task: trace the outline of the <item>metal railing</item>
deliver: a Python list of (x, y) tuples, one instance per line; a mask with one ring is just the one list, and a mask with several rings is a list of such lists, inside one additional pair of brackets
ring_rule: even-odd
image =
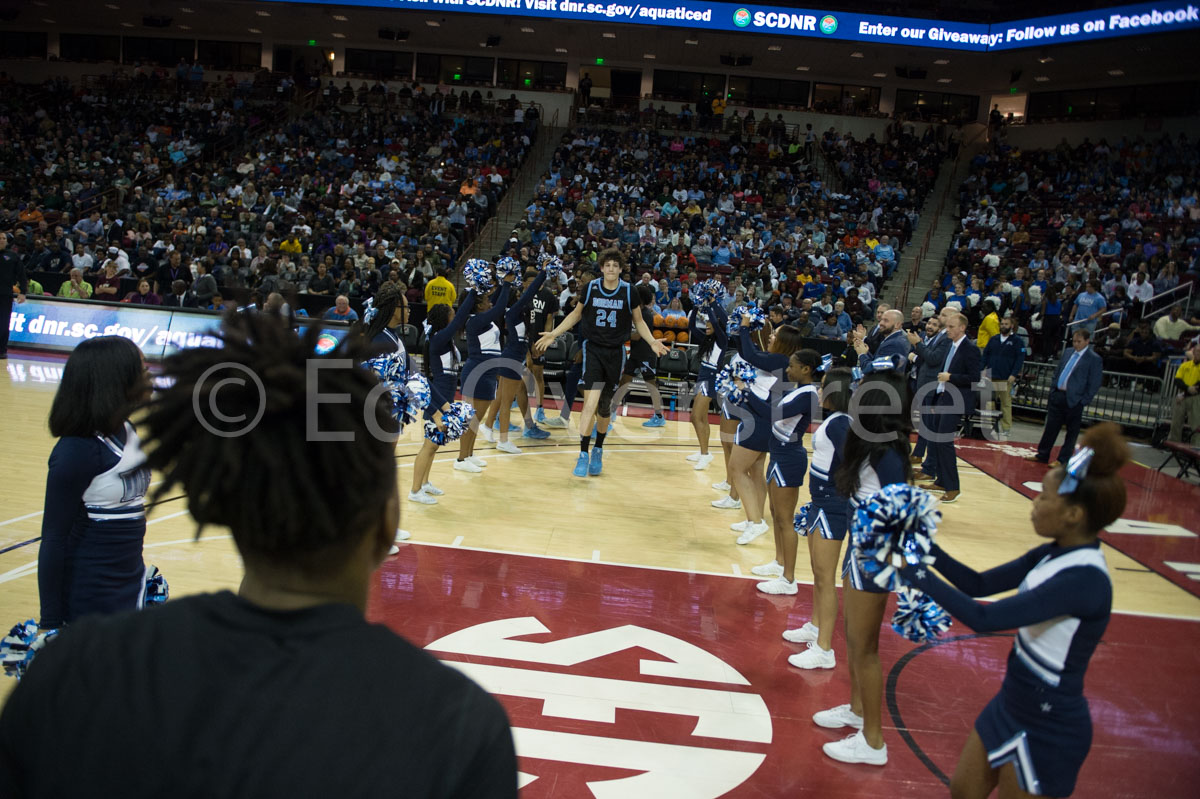
[[(1126, 426), (1144, 429), (1152, 429), (1164, 421), (1169, 421), (1174, 397), (1174, 376), (1179, 360), (1173, 358), (1160, 376), (1104, 371), (1100, 391), (1085, 408), (1083, 418), (1089, 422), (1112, 421)], [(1044, 413), (1048, 408), (1050, 396), (1054, 388), (1053, 378), (1058, 364), (1027, 361), (1016, 381), (1012, 403), (1014, 408)]]

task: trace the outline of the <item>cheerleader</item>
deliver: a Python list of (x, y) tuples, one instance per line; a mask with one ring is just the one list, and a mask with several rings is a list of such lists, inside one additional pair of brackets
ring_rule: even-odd
[[(425, 364), (430, 386), (431, 404), (425, 411), (424, 419), (438, 422), (437, 418), (454, 400), (457, 384), (455, 370), (459, 365), (459, 353), (453, 342), (454, 337), (465, 323), (475, 305), (476, 297), (474, 290), (469, 290), (462, 299), (458, 310), (451, 319), (449, 304), (441, 303), (431, 306), (427, 318)], [(439, 447), (427, 435), (415, 460), (412, 485), (408, 499), (422, 504), (437, 504), (437, 498), (445, 493), (430, 482), (430, 474), (433, 461)]]
[(506, 308), (513, 275), (506, 275), (492, 297), (482, 294), (476, 297), (473, 314), (466, 323), (468, 357), (461, 371), (461, 385), (463, 397), (475, 410), (475, 422), (460, 437), (459, 455), (453, 469), (478, 474), (487, 464), (483, 459), (473, 454), (476, 437), (481, 434), (490, 441), (493, 435), (492, 430), (481, 422), (489, 406), (496, 396), (497, 376), (495, 371), (489, 369), (488, 361), (498, 358), (501, 353), (499, 328), (495, 323)]
[[(515, 398), (525, 421), (524, 437), (535, 439), (549, 438), (549, 433), (536, 426), (529, 411), (528, 394), (524, 384), (524, 370), (505, 365), (498, 370), (498, 400), (491, 416), (483, 421), (489, 428), (497, 415), (499, 420), (499, 442), (496, 447), (499, 451), (516, 455), (521, 454), (521, 449), (509, 441), (511, 407)], [(505, 339), (500, 358), (508, 362), (523, 364), (529, 349), (527, 332), (529, 306), (546, 280), (547, 274), (546, 270), (530, 270), (525, 273), (526, 284), (523, 293), (505, 312)]]
[[(392, 281), (383, 284), (370, 302), (370, 306), (364, 315), (360, 334), (365, 342), (369, 342), (368, 351), (374, 356), (396, 353), (405, 366), (405, 374), (411, 369), (406, 348), (402, 339), (395, 333), (394, 328), (406, 323), (408, 316), (407, 300), (401, 285)], [(407, 530), (397, 528), (395, 535), (395, 542), (405, 541), (412, 537)], [(393, 545), (390, 554), (398, 554), (399, 548)]]
[[(903, 568), (901, 578), (923, 591), (974, 632), (1017, 630), (1001, 689), (979, 715), (963, 749), (950, 788), (955, 799), (988, 796), (998, 785), (1000, 797), (1070, 796), (1091, 745), (1092, 723), (1082, 686), (1089, 662), (1110, 620), (1113, 588), (1097, 534), (1121, 515), (1126, 504), (1126, 487), (1118, 472), (1130, 457), (1118, 425), (1106, 423), (1089, 428), (1067, 466), (1053, 468), (1043, 480), (1043, 489), (1032, 505), (1031, 518), (1036, 535), (1051, 540), (1008, 563), (979, 574), (934, 546), (934, 567), (949, 583), (923, 568)], [(986, 605), (971, 599), (1013, 590), (1018, 594)]]
[[(747, 521), (731, 525), (731, 529), (740, 534), (736, 542), (740, 545), (748, 544), (769, 530), (764, 513), (767, 490), (764, 466), (772, 435), (769, 415), (761, 417), (752, 412), (742, 412), (730, 456), (729, 466), (731, 480), (742, 501)], [(758, 376), (748, 390), (766, 402), (774, 385), (784, 373), (794, 352), (800, 348), (802, 338), (797, 328), (785, 324), (770, 334), (767, 353), (760, 351), (751, 338), (749, 316), (744, 314), (739, 340), (739, 356), (758, 370)]]
[(785, 631), (782, 637), (789, 642), (806, 644), (808, 649), (789, 657), (789, 663), (801, 669), (833, 669), (836, 663), (831, 644), (838, 611), (836, 584), (838, 561), (849, 524), (849, 498), (839, 491), (833, 479), (841, 463), (851, 419), (847, 412), (850, 404), (852, 372), (847, 368), (834, 368), (825, 374), (821, 391), (821, 407), (826, 416), (812, 437), (813, 453), (810, 469), (810, 493), (812, 499), (807, 511), (806, 527), (798, 532), (806, 538), (814, 578), (812, 619), (799, 628)]
[(696, 383), (697, 389), (691, 408), (691, 423), (698, 439), (699, 451), (687, 457), (694, 464), (693, 468), (698, 471), (706, 469), (714, 458), (709, 452), (710, 425), (708, 416), (712, 398), (716, 396), (715, 379), (720, 366), (721, 355), (729, 343), (726, 329), (727, 317), (719, 302), (713, 301), (703, 309), (694, 308), (689, 317), (689, 339), (697, 344), (702, 355)]
[[(725, 396), (719, 396), (718, 402), (721, 418), (719, 425), (719, 434), (725, 466), (725, 481), (712, 483), (712, 489), (729, 492), (727, 496), (711, 502), (714, 508), (739, 510), (743, 509), (742, 499), (733, 480), (731, 466), (733, 449), (736, 438), (739, 423), (744, 412), (735, 413), (732, 405)], [(769, 319), (761, 329), (751, 334), (756, 347), (761, 350), (769, 349), (769, 343), (774, 331)], [(744, 360), (737, 351), (737, 343), (730, 342), (726, 341), (733, 346), (733, 353), (728, 363), (732, 366)]]
[[(860, 572), (848, 549), (843, 566), (844, 612), (851, 688), (851, 702), (814, 714), (813, 722), (830, 730), (848, 726), (859, 731), (843, 740), (824, 744), (823, 751), (830, 757), (841, 762), (886, 765), (888, 751), (882, 735), (882, 675), (878, 653), (878, 638), (889, 593)], [(865, 375), (853, 397), (854, 417), (847, 436), (843, 460), (833, 477), (837, 490), (852, 499), (847, 513), (852, 513), (855, 502), (867, 499), (887, 485), (910, 481), (909, 438), (911, 425), (907, 404), (907, 386), (902, 372), (882, 371)]]
[(142, 607), (147, 570), (142, 560), (146, 523), (144, 502), (150, 479), (136, 431), (128, 419), (133, 408), (149, 399), (150, 385), (142, 353), (132, 341), (116, 335), (82, 341), (69, 356), (49, 414), (49, 431), (58, 439), (49, 459), (38, 568), (41, 628), (59, 628), (89, 614), (108, 614)]
[[(771, 563), (752, 569), (753, 573), (774, 578), (758, 584), (757, 589), (767, 594), (796, 595), (797, 589), (794, 574), (797, 545), (793, 522), (799, 493), (807, 467), (807, 455), (802, 439), (807, 431), (819, 401), (817, 389), (812, 384), (812, 378), (821, 365), (821, 355), (810, 348), (793, 352), (788, 361), (785, 377), (796, 387), (783, 396), (777, 406), (744, 389), (743, 396), (757, 419), (770, 420), (769, 460), (767, 480), (775, 540), (775, 558)], [(739, 379), (739, 388), (745, 388)]]

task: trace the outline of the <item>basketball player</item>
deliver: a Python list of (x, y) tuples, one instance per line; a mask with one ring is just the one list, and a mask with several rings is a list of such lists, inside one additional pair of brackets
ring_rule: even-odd
[[(557, 337), (583, 320), (583, 373), (584, 401), (580, 426), (580, 454), (572, 474), (579, 477), (599, 475), (602, 470), (602, 449), (611, 415), (611, 401), (618, 384), (625, 360), (624, 342), (632, 324), (657, 356), (665, 355), (668, 350), (666, 346), (654, 339), (641, 314), (636, 312), (640, 305), (640, 299), (629, 284), (619, 277), (626, 266), (619, 250), (609, 249), (599, 255), (602, 277), (589, 282), (577, 307), (554, 329), (541, 335), (536, 346), (537, 354), (542, 354)], [(588, 451), (594, 424), (596, 432), (596, 445), (589, 460)]]
[[(653, 416), (642, 424), (643, 427), (652, 428), (665, 427), (666, 421), (663, 413), (662, 398), (656, 386), (656, 366), (654, 353), (648, 343), (643, 340), (635, 327), (631, 333), (630, 351), (619, 382), (619, 388), (627, 385), (636, 377), (640, 376), (648, 388), (653, 407)], [(640, 299), (640, 313), (648, 330), (653, 320), (652, 306), (654, 301), (654, 292), (648, 285), (640, 284), (634, 287)]]
[(545, 364), (545, 356), (534, 353), (534, 345), (541, 333), (549, 331), (553, 328), (553, 320), (559, 309), (558, 298), (552, 287), (543, 286), (534, 297), (530, 305), (527, 323), (529, 349), (527, 363), (535, 381), (536, 403), (535, 422), (551, 427), (565, 427), (565, 421), (559, 416), (547, 417), (544, 410), (545, 390), (544, 368)]
[[(900, 573), (907, 582), (925, 592), (974, 632), (1018, 629), (1002, 687), (978, 717), (961, 754), (951, 785), (952, 797), (987, 797), (999, 785), (1000, 797), (1070, 796), (1091, 744), (1092, 723), (1082, 684), (1090, 661), (1110, 620), (1113, 588), (1097, 534), (1121, 515), (1126, 505), (1126, 485), (1118, 473), (1130, 455), (1116, 424), (1105, 423), (1089, 428), (1070, 463), (1048, 472), (1030, 513), (1036, 534), (1051, 540), (1015, 560), (979, 574), (935, 546), (933, 567), (949, 581), (949, 585), (926, 568), (906, 567)], [(1018, 594), (985, 605), (972, 599), (1013, 590)]]
[(150, 383), (141, 351), (131, 340), (116, 335), (81, 341), (68, 358), (61, 383), (52, 404), (49, 419), (50, 433), (59, 439), (50, 454), (38, 565), (41, 628), (53, 630), (91, 613), (111, 613), (139, 608), (143, 604), (146, 570), (142, 559), (146, 524), (144, 501), (151, 480), (137, 434), (128, 418), (134, 407), (150, 398)]

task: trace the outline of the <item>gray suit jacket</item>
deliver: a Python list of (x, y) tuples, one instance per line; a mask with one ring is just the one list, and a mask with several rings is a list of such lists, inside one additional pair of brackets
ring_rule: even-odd
[(918, 388), (937, 380), (937, 375), (941, 372), (947, 354), (952, 343), (944, 332), (940, 332), (931, 344), (919, 343), (912, 348), (917, 355), (916, 368), (916, 387)]

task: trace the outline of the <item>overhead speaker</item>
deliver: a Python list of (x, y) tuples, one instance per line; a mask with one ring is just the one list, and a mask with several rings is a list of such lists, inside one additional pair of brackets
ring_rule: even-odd
[(143, 16), (143, 25), (147, 27), (156, 28), (167, 28), (172, 24), (173, 20), (171, 17), (161, 16)]
[(410, 30), (397, 30), (395, 33), (395, 40), (401, 42), (405, 42), (409, 39), (410, 35)]
[(734, 67), (748, 67), (752, 65), (753, 61), (753, 57), (748, 55), (738, 56), (735, 60)]
[(487, 37), (486, 42), (486, 47), (491, 48), (498, 47), (501, 42), (501, 37), (493, 35)]
[(390, 29), (382, 28), (378, 30), (378, 38), (385, 40), (394, 41), (396, 38), (396, 32)]
[(734, 67), (736, 62), (734, 56), (730, 55), (720, 55), (720, 65)]

